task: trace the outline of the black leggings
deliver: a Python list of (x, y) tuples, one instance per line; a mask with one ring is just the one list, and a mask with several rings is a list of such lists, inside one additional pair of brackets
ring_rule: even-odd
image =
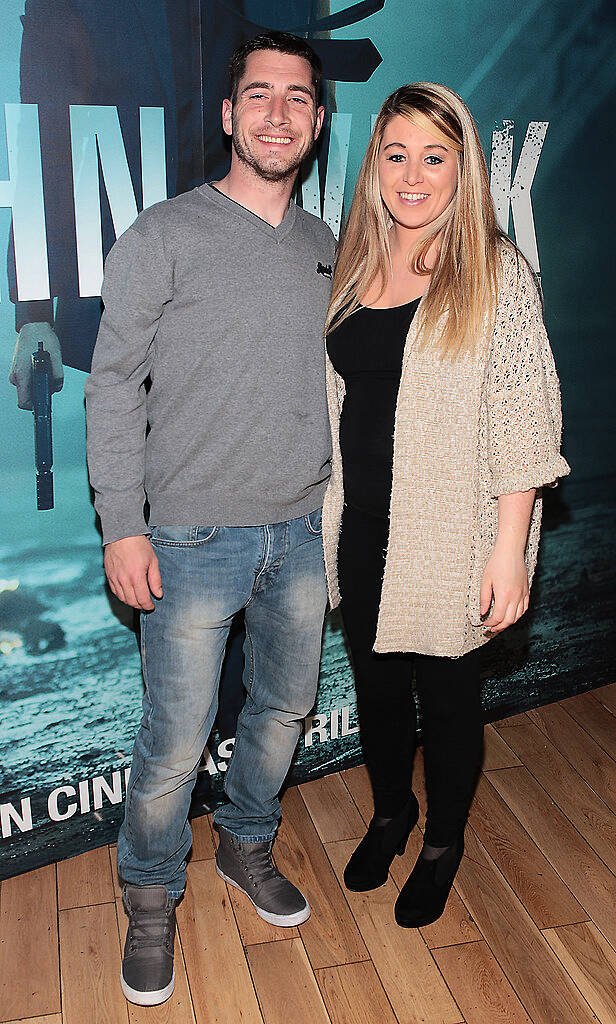
[(412, 654), (377, 654), (373, 652), (388, 534), (388, 521), (346, 506), (344, 510), (338, 561), (343, 621), (353, 661), (361, 742), (373, 789), (376, 816), (392, 817), (408, 802), (416, 743), (417, 714), (412, 689), (413, 666), (421, 716), (428, 809), (424, 841), (437, 847), (451, 844), (465, 825), (481, 768), (483, 753), (483, 723), (480, 695), (479, 650), (456, 659)]

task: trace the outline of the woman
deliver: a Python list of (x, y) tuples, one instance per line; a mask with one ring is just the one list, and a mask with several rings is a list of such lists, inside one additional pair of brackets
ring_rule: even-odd
[(458, 95), (442, 85), (422, 83), (401, 87), (386, 100), (378, 116), (362, 166), (336, 265), (327, 339), (328, 396), (333, 442), (332, 475), (323, 510), (324, 548), (332, 608), (340, 602), (354, 667), (361, 739), (374, 793), (374, 818), (345, 871), (346, 887), (359, 892), (383, 885), (395, 853), (402, 853), (419, 812), (411, 787), (417, 716), (411, 688), (413, 668), (421, 712), (428, 807), (423, 849), (395, 904), (396, 921), (406, 927), (424, 926), (440, 917), (463, 853), (463, 833), (482, 761), (483, 730), (480, 700), (479, 647), (525, 614), (536, 559), (543, 487), (570, 471), (559, 451), (561, 423), (558, 379), (543, 324), (538, 290), (527, 263), (497, 226), (481, 144), (469, 111)]

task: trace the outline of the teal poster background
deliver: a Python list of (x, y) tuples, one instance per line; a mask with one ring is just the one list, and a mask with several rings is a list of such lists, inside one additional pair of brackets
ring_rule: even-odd
[[(190, 154), (167, 159), (167, 185), (181, 179), (181, 162), (214, 178), (217, 123), (208, 112), (208, 89), (224, 95), (220, 56), (238, 23), (247, 36), (256, 25), (302, 29), (318, 42), (366, 40), (356, 48), (367, 78), (341, 62), (341, 80), (327, 84), (328, 127), (318, 164), (306, 168), (298, 199), (338, 230), (377, 111), (386, 95), (405, 81), (442, 81), (463, 95), (478, 122), (502, 221), (541, 273), (548, 327), (562, 383), (566, 454), (573, 476), (546, 497), (544, 538), (529, 616), (485, 649), (485, 717), (493, 719), (613, 680), (614, 580), (611, 553), (614, 512), (615, 452), (612, 409), (616, 372), (613, 339), (610, 267), (616, 27), (608, 3), (541, 2), (513, 3), (387, 0), (383, 3), (239, 3), (202, 0), (199, 15), (201, 53), (207, 55), (202, 79), (205, 151), (199, 138)], [(17, 408), (16, 393), (8, 378), (16, 337), (8, 182), (11, 112), (0, 104), (0, 597), (0, 878), (114, 839), (119, 824), (132, 743), (140, 715), (141, 686), (137, 645), (130, 611), (113, 601), (104, 586), (101, 551), (85, 466), (84, 369), (66, 361), (64, 388), (53, 397), (54, 509), (36, 510), (32, 413)], [(290, 781), (302, 780), (360, 762), (352, 680), (338, 619), (334, 615), (326, 627), (318, 701), (299, 746)], [(45, 66), (44, 75), (61, 76), (62, 45), (69, 46), (60, 17), (75, 8), (81, 32), (100, 5), (91, 0), (25, 5), (23, 0), (4, 0), (0, 41), (0, 98), (3, 104), (21, 104), (22, 15), (47, 7), (51, 38), (56, 18), (58, 61)], [(131, 131), (154, 92), (128, 99), (121, 66), (117, 73), (117, 99), (111, 90), (86, 102), (117, 106), (138, 210), (143, 202), (139, 149), (131, 151)], [(233, 741), (214, 736), (206, 752), (194, 801), (197, 814), (218, 800)], [(75, 216), (61, 239), (54, 212), (54, 178), (44, 180), (52, 300), (57, 295), (56, 315), (68, 298), (53, 277), (58, 248), (76, 254)], [(102, 233), (110, 231), (112, 205), (130, 201), (107, 196), (106, 158), (100, 145)], [(49, 132), (49, 96), (38, 101), (43, 145)], [(144, 3), (122, 5), (140, 33)], [(42, 252), (32, 249), (21, 267), (33, 275)], [(70, 77), (79, 83), (92, 69), (78, 62), (70, 66)], [(163, 97), (168, 146), (175, 113)], [(68, 121), (68, 103), (85, 108), (79, 88), (60, 113)], [(96, 40), (101, 51), (115, 52), (101, 27)], [(66, 165), (57, 172), (71, 182), (69, 149)], [(19, 174), (33, 173), (22, 153)], [(501, 169), (511, 155), (511, 175)], [(160, 69), (164, 53), (153, 55)]]

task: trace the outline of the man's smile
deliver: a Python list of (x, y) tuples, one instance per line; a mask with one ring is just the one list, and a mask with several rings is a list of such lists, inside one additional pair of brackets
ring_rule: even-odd
[(289, 145), (293, 140), (292, 138), (286, 135), (278, 136), (263, 134), (256, 135), (257, 141), (270, 145)]

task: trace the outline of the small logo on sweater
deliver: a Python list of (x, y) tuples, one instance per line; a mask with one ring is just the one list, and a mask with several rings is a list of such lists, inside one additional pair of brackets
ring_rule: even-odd
[(320, 262), (317, 262), (317, 273), (322, 275), (331, 279), (332, 277), (332, 265), (324, 265)]

